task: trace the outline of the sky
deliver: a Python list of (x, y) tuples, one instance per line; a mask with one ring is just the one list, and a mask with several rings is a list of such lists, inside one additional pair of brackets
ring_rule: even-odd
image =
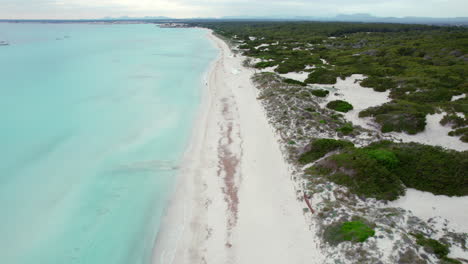
[(212, 17), (235, 16), (314, 16), (325, 17), (343, 14), (366, 13), (382, 17), (390, 16), (399, 17), (407, 16), (438, 17), (468, 17), (468, 0), (0, 0), (0, 19), (92, 19), (96, 18), (128, 16), (134, 17), (155, 16), (167, 16), (176, 18)]

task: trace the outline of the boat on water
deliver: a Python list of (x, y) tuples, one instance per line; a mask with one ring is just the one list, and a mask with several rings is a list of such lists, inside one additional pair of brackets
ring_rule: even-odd
[(0, 41), (0, 46), (7, 46), (10, 44), (6, 41)]

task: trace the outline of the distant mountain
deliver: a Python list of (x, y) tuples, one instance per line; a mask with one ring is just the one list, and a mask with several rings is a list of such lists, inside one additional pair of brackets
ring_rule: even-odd
[(431, 24), (468, 24), (468, 17), (443, 18), (421, 17), (404, 17), (400, 18), (394, 17), (377, 17), (367, 14), (356, 14), (352, 15), (339, 15), (334, 18), (338, 21), (343, 21), (376, 22), (401, 23), (410, 23)]
[(392, 23), (417, 24), (430, 24), (439, 25), (443, 24), (458, 25), (468, 25), (468, 17), (441, 18), (425, 17), (400, 17), (402, 18), (394, 17), (379, 17), (373, 16), (369, 14), (341, 14), (334, 17), (296, 17), (296, 19), (300, 19), (322, 21), (329, 21), (352, 22), (369, 22)]
[(289, 16), (273, 16), (268, 17), (264, 16), (230, 16), (220, 18), (223, 20), (288, 20), (317, 21), (321, 21), (354, 22), (367, 22), (390, 23), (419, 24), (448, 25), (468, 25), (468, 17), (441, 18), (423, 17), (377, 17), (370, 14), (362, 13), (356, 14), (340, 14), (334, 17), (303, 16), (297, 16), (293, 17)]
[(174, 19), (169, 17), (163, 16), (154, 16), (136, 17), (122, 16), (120, 17), (105, 17), (101, 19), (104, 20), (169, 20)]
[(414, 24), (447, 25), (468, 26), (468, 17), (439, 18), (425, 17), (378, 17), (364, 13), (359, 13), (357, 14), (342, 14), (332, 17), (304, 16), (227, 16), (219, 18), (215, 18), (203, 17), (179, 19), (162, 16), (128, 17), (130, 16), (112, 17), (107, 17), (99, 19), (88, 19), (66, 20), (4, 20), (0, 19), (0, 22), (46, 22), (50, 23), (73, 22), (79, 23), (82, 22), (117, 21), (148, 22), (199, 22), (222, 21), (297, 21), (312, 21), (335, 22), (357, 22), (380, 23), (391, 23)]

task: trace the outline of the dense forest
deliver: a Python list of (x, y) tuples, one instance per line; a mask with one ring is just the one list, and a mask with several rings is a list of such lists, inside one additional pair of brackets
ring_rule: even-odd
[(347, 23), (293, 22), (220, 22), (216, 23), (205, 23), (200, 26), (212, 28), (215, 33), (230, 40), (240, 48), (246, 56), (260, 59), (253, 67), (262, 68), (277, 66), (274, 71), (281, 73), (305, 71), (311, 73), (302, 85), (309, 83), (332, 84), (336, 83), (337, 77), (344, 78), (353, 74), (362, 74), (368, 77), (360, 84), (380, 92), (390, 90), (391, 102), (377, 107), (367, 109), (359, 114), (363, 117), (372, 116), (381, 126), (382, 132), (398, 131), (413, 134), (423, 131), (426, 125), (426, 114), (442, 111), (447, 113), (441, 123), (452, 127), (451, 136), (461, 136), (461, 140), (468, 142), (468, 99), (461, 95), (468, 93), (468, 29), (461, 27), (444, 27), (420, 25)]

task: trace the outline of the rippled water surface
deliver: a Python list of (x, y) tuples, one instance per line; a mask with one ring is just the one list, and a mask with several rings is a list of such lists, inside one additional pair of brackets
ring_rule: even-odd
[(125, 264), (148, 263), (159, 226), (159, 221), (173, 186), (177, 166), (186, 145), (201, 96), (202, 76), (216, 55), (216, 51), (201, 29), (161, 29), (153, 25), (21, 24), (0, 24), (0, 40), (8, 41), (11, 46), (0, 46), (0, 263), (17, 264), (41, 263), (46, 264)]

